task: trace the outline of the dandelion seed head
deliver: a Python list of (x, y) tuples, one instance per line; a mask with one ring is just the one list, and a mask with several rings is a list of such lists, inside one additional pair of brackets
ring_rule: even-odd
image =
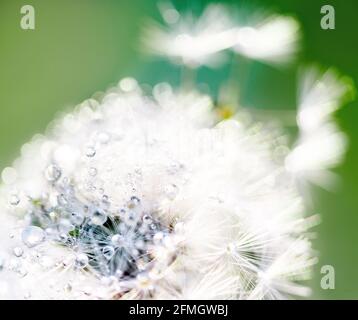
[[(46, 136), (36, 136), (23, 150), (21, 157), (15, 161), (11, 170), (16, 172), (16, 178), (2, 185), (0, 198), (6, 211), (1, 213), (1, 246), (2, 268), (0, 280), (7, 282), (8, 274), (15, 275), (16, 296), (23, 299), (50, 298), (72, 299), (185, 298), (221, 299), (285, 297), (306, 292), (294, 283), (298, 280), (306, 279), (313, 261), (310, 242), (305, 238), (305, 222), (303, 202), (293, 178), (283, 165), (285, 152), (280, 163), (272, 145), (284, 147), (284, 139), (275, 139), (269, 136), (262, 125), (247, 125), (235, 120), (228, 120), (215, 124), (216, 119), (210, 98), (195, 92), (177, 92), (166, 84), (155, 87), (153, 97), (143, 95), (137, 90), (123, 90), (122, 80), (116, 88), (112, 89), (97, 103), (88, 101), (55, 122)], [(76, 124), (76, 135), (68, 127), (69, 119)], [(10, 201), (15, 193), (21, 201)], [(13, 297), (7, 290), (5, 297)]]

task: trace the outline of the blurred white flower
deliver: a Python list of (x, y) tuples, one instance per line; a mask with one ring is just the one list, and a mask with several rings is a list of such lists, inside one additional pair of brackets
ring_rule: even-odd
[(274, 15), (260, 18), (258, 23), (244, 24), (235, 18), (229, 7), (221, 5), (208, 5), (201, 16), (196, 20), (190, 12), (182, 16), (176, 10), (168, 4), (161, 9), (162, 17), (167, 23), (166, 28), (153, 21), (144, 29), (143, 40), (144, 47), (151, 53), (171, 58), (175, 61), (190, 67), (197, 67), (203, 65), (215, 67), (225, 61), (224, 50), (231, 49), (237, 53), (250, 58), (274, 64), (283, 64), (291, 62), (298, 50), (299, 30), (299, 24), (294, 18)]
[(299, 48), (298, 43), (300, 36), (298, 23), (293, 17), (277, 16), (270, 16), (256, 25), (243, 27), (239, 28), (237, 35), (237, 41), (234, 47), (234, 51), (247, 57), (269, 63), (276, 64), (285, 64), (291, 62), (294, 58)]
[(307, 232), (312, 223), (305, 218), (303, 202), (293, 178), (285, 169), (283, 156), (277, 157), (277, 149), (287, 148), (283, 140), (256, 125), (248, 127), (235, 120), (224, 121), (216, 125), (210, 98), (194, 92), (175, 93), (166, 83), (154, 87), (154, 98), (142, 95), (134, 79), (124, 79), (118, 88), (111, 89), (100, 102), (90, 99), (51, 125), (46, 136), (39, 135), (22, 148), (22, 155), (3, 175), (5, 179), (0, 191), (0, 218), (1, 256), (0, 289), (1, 298), (51, 299), (245, 299), (287, 298), (291, 295), (307, 295), (310, 291), (297, 282), (308, 278), (311, 267), (315, 262)]
[(341, 106), (343, 99), (349, 91), (351, 89), (346, 79), (339, 77), (332, 69), (322, 74), (315, 68), (311, 68), (304, 73), (301, 78), (301, 86), (299, 92), (299, 104), (298, 109), (297, 122), (299, 129), (299, 138), (295, 147), (286, 159), (286, 167), (300, 180), (312, 182), (326, 188), (333, 187), (335, 180), (335, 175), (328, 170), (336, 165), (342, 160), (347, 144), (347, 139), (344, 133), (339, 130), (332, 118), (332, 114)]
[[(228, 10), (224, 5), (211, 4), (207, 7), (199, 18), (194, 17), (192, 13), (187, 13), (184, 15), (179, 15), (176, 21), (163, 26), (153, 21), (149, 25), (144, 28), (143, 41), (143, 45), (150, 53), (171, 58), (176, 62), (192, 67), (197, 67), (202, 65), (206, 65), (214, 67), (219, 65), (223, 62), (225, 58), (222, 54), (223, 50), (233, 47), (236, 41), (237, 29), (230, 18)], [(163, 9), (162, 14), (166, 22), (165, 12), (172, 9)]]

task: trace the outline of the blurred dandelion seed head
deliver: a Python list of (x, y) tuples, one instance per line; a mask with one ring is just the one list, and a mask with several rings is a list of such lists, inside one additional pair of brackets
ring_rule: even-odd
[[(265, 15), (244, 24), (233, 12), (232, 8), (217, 4), (208, 6), (204, 11), (201, 16), (196, 19), (191, 11), (182, 15), (173, 13), (177, 12), (172, 6), (168, 8), (162, 7), (161, 13), (165, 26), (151, 20), (144, 29), (142, 38), (143, 46), (149, 53), (170, 58), (175, 62), (193, 68), (205, 65), (212, 67), (218, 67), (226, 61), (227, 54), (225, 50), (229, 49), (246, 57), (277, 65), (291, 63), (299, 48), (298, 44), (300, 38), (299, 25), (297, 21), (291, 17), (272, 15)], [(168, 19), (168, 15), (176, 18)]]

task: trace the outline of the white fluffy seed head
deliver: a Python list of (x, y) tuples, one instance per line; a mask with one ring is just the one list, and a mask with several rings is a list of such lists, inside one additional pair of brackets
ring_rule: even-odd
[(282, 146), (284, 140), (267, 134), (261, 126), (248, 127), (236, 119), (216, 124), (210, 98), (194, 92), (176, 93), (166, 84), (154, 89), (154, 98), (142, 95), (138, 86), (123, 91), (120, 85), (105, 95), (102, 101), (88, 100), (52, 124), (47, 135), (36, 137), (22, 148), (21, 157), (15, 161), (10, 171), (15, 179), (5, 179), (1, 189), (1, 238), (0, 255), (4, 262), (0, 277), (2, 298), (70, 298), (107, 299), (148, 298), (247, 299), (283, 298), (289, 295), (303, 295), (309, 292), (295, 282), (307, 278), (311, 265), (315, 263), (305, 231), (309, 226), (304, 215), (303, 201), (296, 187), (294, 177), (286, 170), (283, 159), (278, 159), (274, 149)]

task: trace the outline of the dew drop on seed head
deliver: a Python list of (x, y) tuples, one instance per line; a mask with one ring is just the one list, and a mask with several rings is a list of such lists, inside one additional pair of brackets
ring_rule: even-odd
[(134, 226), (137, 222), (137, 215), (135, 211), (131, 210), (130, 210), (126, 212), (124, 219), (124, 223), (129, 226)]
[(28, 272), (24, 267), (20, 267), (17, 271), (18, 275), (23, 278), (24, 277), (28, 274)]
[(39, 227), (35, 226), (28, 226), (22, 231), (22, 235), (21, 235), (23, 243), (28, 247), (31, 248), (38, 245), (44, 241), (45, 239), (46, 234), (45, 234), (44, 230)]
[(109, 142), (110, 138), (109, 134), (105, 132), (102, 132), (98, 134), (97, 139), (99, 143), (103, 144), (107, 144)]
[(123, 245), (124, 241), (123, 236), (118, 234), (114, 235), (113, 235), (111, 239), (112, 244), (116, 247), (121, 247)]
[(70, 283), (66, 283), (68, 284), (65, 284), (64, 289), (63, 287), (64, 291), (69, 292), (72, 290), (72, 287)]
[(68, 203), (65, 195), (64, 194), (60, 194), (57, 198), (57, 200), (58, 204), (64, 206), (68, 204), (66, 203)]
[(168, 199), (173, 200), (174, 200), (177, 195), (179, 191), (178, 187), (174, 184), (170, 184), (172, 185), (168, 185), (165, 189), (165, 193)]
[(59, 241), (63, 242), (63, 243), (67, 242), (68, 238), (67, 234), (65, 233), (61, 233), (59, 236)]
[(87, 146), (86, 151), (85, 153), (87, 157), (94, 157), (96, 155), (96, 151), (94, 147), (88, 147)]
[(75, 259), (75, 265), (77, 268), (81, 268), (81, 269), (86, 267), (88, 264), (89, 259), (88, 258), (86, 254), (81, 253), (77, 255)]
[(71, 215), (71, 216), (70, 220), (73, 224), (78, 226), (82, 224), (84, 220), (84, 216), (83, 215), (79, 213), (73, 212)]
[(10, 196), (9, 203), (13, 206), (15, 206), (19, 204), (20, 202), (20, 198), (15, 194), (14, 194)]
[(49, 165), (51, 166), (48, 166), (45, 172), (46, 179), (51, 182), (57, 181), (61, 176), (62, 173), (60, 168), (58, 166), (54, 165)]
[(24, 297), (25, 300), (27, 300), (31, 298), (31, 292), (26, 292), (23, 297)]
[(132, 196), (128, 204), (129, 209), (130, 208), (134, 208), (138, 206), (139, 206), (140, 202), (140, 199), (138, 197), (134, 196)]
[(96, 225), (102, 225), (106, 222), (107, 218), (106, 214), (103, 212), (99, 210), (94, 212), (91, 218), (91, 222)]
[(21, 257), (23, 254), (23, 249), (20, 247), (15, 247), (13, 250), (13, 254), (17, 257)]
[(97, 169), (93, 167), (91, 167), (88, 172), (90, 176), (94, 177), (95, 176), (97, 175)]
[(152, 221), (152, 219), (150, 215), (146, 214), (142, 217), (142, 219), (144, 224), (150, 224)]
[(114, 248), (111, 246), (105, 246), (104, 248), (103, 246), (102, 252), (104, 256), (107, 260), (110, 260), (113, 256), (115, 252)]
[(154, 243), (158, 243), (157, 244), (163, 240), (164, 236), (163, 232), (158, 232), (154, 235), (153, 239)]

